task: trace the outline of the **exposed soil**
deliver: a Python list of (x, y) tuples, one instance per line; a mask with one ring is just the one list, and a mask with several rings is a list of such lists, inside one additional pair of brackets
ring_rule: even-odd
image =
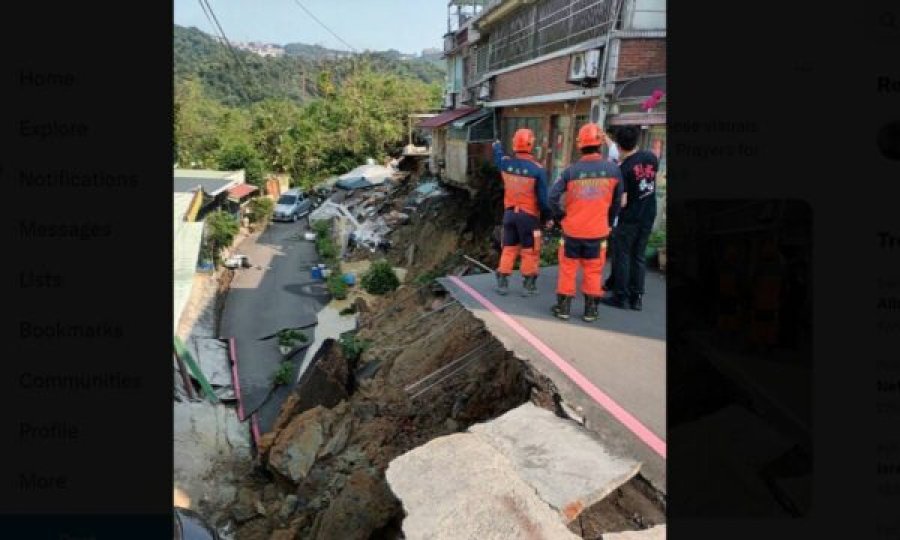
[[(305, 380), (316, 389), (304, 393), (303, 381), (285, 403), (272, 433), (260, 442), (256, 473), (246, 480), (231, 510), (238, 540), (298, 539), (331, 540), (399, 539), (404, 510), (388, 488), (383, 472), (394, 458), (437, 437), (454, 433), (498, 416), (529, 400), (564, 417), (553, 383), (504, 349), (476, 319), (437, 286), (415, 280), (424, 275), (445, 275), (468, 265), (462, 253), (492, 267), (499, 255), (500, 183), (484, 180), (481, 195), (473, 199), (464, 191), (450, 191), (448, 196), (429, 201), (391, 234), (387, 259), (408, 271), (407, 285), (383, 297), (367, 300), (360, 312), (356, 339), (369, 344), (360, 357), (354, 357), (338, 343), (331, 342)], [(639, 476), (584, 513), (570, 527), (585, 538), (599, 539), (602, 533), (646, 528), (665, 521), (662, 499)], [(390, 209), (402, 211), (406, 195), (416, 187), (414, 180), (394, 194)], [(351, 255), (353, 259), (372, 257), (365, 249)], [(412, 265), (407, 262), (409, 245), (415, 245)]]

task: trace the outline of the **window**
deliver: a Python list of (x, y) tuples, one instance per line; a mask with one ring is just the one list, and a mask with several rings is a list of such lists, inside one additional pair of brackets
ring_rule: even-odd
[(279, 199), (277, 204), (284, 205), (292, 205), (296, 202), (296, 197), (293, 195), (282, 195)]

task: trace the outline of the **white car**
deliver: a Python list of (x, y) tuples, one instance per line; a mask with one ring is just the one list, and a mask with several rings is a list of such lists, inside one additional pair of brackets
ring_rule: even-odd
[(230, 257), (224, 262), (224, 266), (231, 269), (243, 267), (244, 268), (248, 268), (251, 266), (248, 257), (244, 255), (237, 254)]

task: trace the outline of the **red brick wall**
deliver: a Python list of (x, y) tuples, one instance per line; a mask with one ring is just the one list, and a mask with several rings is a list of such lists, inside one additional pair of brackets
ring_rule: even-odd
[(642, 75), (666, 73), (666, 40), (662, 38), (649, 38), (647, 39), (622, 39), (620, 47), (616, 79), (623, 79)]
[(564, 56), (496, 76), (493, 100), (503, 100), (577, 90), (579, 86), (567, 83), (569, 64), (569, 56)]

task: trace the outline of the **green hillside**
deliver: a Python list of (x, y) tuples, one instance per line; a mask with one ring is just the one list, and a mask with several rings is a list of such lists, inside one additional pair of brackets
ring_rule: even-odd
[(378, 52), (357, 54), (350, 58), (335, 58), (337, 52), (319, 46), (293, 43), (286, 46), (287, 55), (279, 58), (264, 58), (247, 51), (230, 51), (211, 36), (193, 27), (187, 28), (176, 25), (174, 31), (174, 72), (176, 85), (186, 80), (196, 80), (201, 84), (204, 94), (226, 105), (241, 106), (269, 99), (285, 99), (299, 103), (305, 103), (320, 96), (319, 75), (327, 71), (337, 84), (346, 79), (354, 68), (363, 65), (375, 72), (397, 75), (430, 84), (443, 82), (445, 73), (442, 65), (422, 59), (402, 60), (391, 54)]

